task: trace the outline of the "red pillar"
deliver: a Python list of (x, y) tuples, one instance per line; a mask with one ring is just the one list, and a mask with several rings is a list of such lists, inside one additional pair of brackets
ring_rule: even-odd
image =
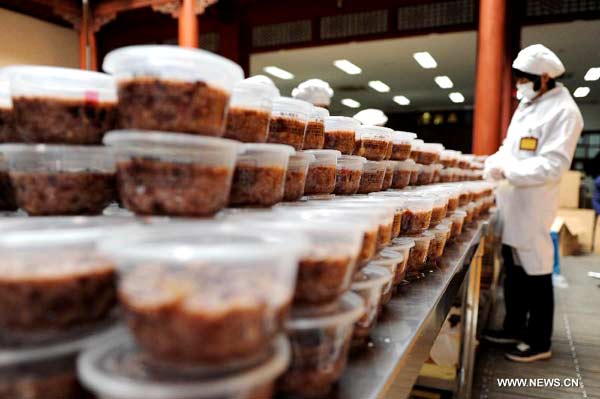
[(199, 46), (198, 19), (195, 13), (194, 6), (194, 0), (183, 0), (180, 10), (178, 25), (178, 41), (180, 46), (187, 47), (198, 48)]
[(506, 7), (505, 0), (480, 0), (477, 67), (475, 94), (473, 138), (473, 153), (478, 154), (490, 154), (496, 151), (499, 145), (501, 125), (503, 82), (505, 38), (505, 27)]

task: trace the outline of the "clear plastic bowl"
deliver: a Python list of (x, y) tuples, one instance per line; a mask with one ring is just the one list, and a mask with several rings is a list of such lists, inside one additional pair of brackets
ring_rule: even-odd
[(405, 204), (403, 198), (399, 196), (391, 196), (383, 195), (384, 192), (379, 192), (375, 193), (371, 193), (367, 196), (369, 198), (381, 201), (388, 206), (394, 207), (395, 211), (391, 237), (394, 238), (398, 237), (400, 235), (403, 217), (406, 210)]
[(267, 352), (261, 361), (246, 368), (216, 375), (195, 375), (191, 373), (185, 373), (178, 369), (162, 370), (150, 367), (133, 341), (127, 335), (88, 350), (81, 355), (77, 362), (78, 375), (83, 384), (100, 399), (209, 399), (270, 398), (274, 390), (275, 380), (284, 372), (290, 361), (290, 345), (283, 336), (278, 336), (272, 343), (265, 345)]
[(430, 165), (438, 162), (441, 153), (444, 149), (443, 145), (436, 143), (415, 143), (412, 148), (411, 153), (411, 157), (418, 163), (425, 165)]
[(385, 176), (387, 166), (385, 161), (366, 161), (363, 167), (363, 171), (358, 192), (360, 194), (366, 194), (383, 190), (382, 189), (383, 183)]
[(106, 147), (94, 146), (32, 145), (26, 144), (0, 144), (0, 152), (7, 158), (10, 180), (18, 206), (31, 215), (73, 215), (100, 214), (112, 202), (116, 199), (115, 164), (113, 154)]
[(5, 68), (2, 73), (9, 78), (14, 115), (14, 127), (20, 141), (35, 143), (78, 144), (92, 145), (101, 143), (103, 134), (114, 127), (117, 115), (116, 88), (114, 78), (105, 74), (77, 69), (40, 66), (15, 66)]
[(325, 139), (324, 129), (325, 127), (325, 118), (329, 117), (329, 110), (314, 105), (308, 121), (303, 148), (304, 150), (312, 149), (322, 149), (324, 145)]
[(396, 167), (396, 162), (399, 162), (397, 161), (388, 161), (390, 160), (384, 162), (386, 162), (386, 169), (384, 179), (382, 186), (382, 191), (386, 191), (392, 187), (393, 179)]
[(440, 183), (446, 183), (453, 182), (456, 174), (456, 169), (454, 168), (444, 168), (439, 171), (439, 175), (440, 177), (439, 179)]
[(299, 264), (294, 296), (294, 306), (301, 304), (318, 304), (329, 303), (338, 299), (349, 287), (355, 268), (363, 237), (363, 228), (361, 223), (352, 223), (351, 219), (345, 222), (331, 214), (325, 216), (323, 212), (316, 213), (309, 210), (303, 211), (299, 208), (287, 208), (287, 210), (269, 214), (265, 213), (252, 214), (248, 213), (241, 213), (233, 221), (249, 228), (264, 228), (275, 232), (283, 237), (291, 231), (303, 234), (309, 242), (307, 250), (302, 253)]
[(412, 145), (413, 140), (415, 140), (417, 136), (415, 133), (400, 131), (396, 131), (392, 133), (392, 153), (390, 159), (400, 161), (404, 161), (409, 159), (411, 151)]
[(262, 143), (267, 140), (270, 116), (272, 108), (272, 102), (274, 98), (278, 96), (273, 87), (266, 84), (245, 80), (237, 84), (233, 89), (227, 113), (227, 119), (224, 137), (244, 142), (249, 142)]
[(246, 144), (242, 146), (242, 152), (237, 156), (236, 163), (229, 200), (229, 204), (233, 206), (251, 206), (268, 207), (282, 201), (284, 196), (287, 169), (290, 156), (295, 154), (293, 147), (285, 145), (259, 143), (261, 144)]
[(415, 246), (415, 242), (412, 238), (408, 237), (400, 237), (393, 240), (391, 245), (389, 249), (402, 254), (403, 256), (403, 263), (398, 266), (397, 274), (394, 280), (395, 284), (399, 284), (403, 282), (406, 278), (408, 270), (408, 261), (410, 254), (410, 250)]
[(10, 84), (8, 79), (6, 76), (2, 76), (2, 70), (0, 70), (0, 143), (13, 142), (17, 142), (21, 141), (16, 133), (14, 126), (14, 112), (10, 90)]
[(169, 366), (188, 365), (196, 367), (230, 367), (254, 359), (277, 334), (291, 304), (299, 260), (308, 248), (308, 243), (301, 235), (293, 234), (289, 237), (259, 229), (245, 229), (227, 224), (180, 222), (142, 227), (101, 243), (100, 250), (115, 262), (119, 271), (119, 299), (130, 329), (144, 353), (156, 363)]
[(406, 187), (410, 184), (411, 180), (411, 175), (417, 176), (416, 173), (418, 172), (419, 168), (415, 161), (411, 159), (402, 161), (398, 161), (395, 163), (394, 176), (393, 174), (392, 184), (391, 188), (396, 189), (402, 189)]
[(307, 150), (306, 152), (313, 155), (317, 160), (310, 162), (305, 187), (305, 195), (311, 195), (331, 194), (335, 191), (336, 177), (337, 160), (342, 154), (336, 150)]
[(81, 331), (93, 331), (110, 318), (116, 303), (116, 279), (114, 263), (98, 251), (98, 242), (108, 236), (119, 235), (120, 229), (128, 227), (136, 221), (130, 218), (45, 217), (41, 218), (12, 218), (0, 223), (0, 249), (3, 259), (0, 271), (0, 346), (23, 345), (37, 345), (54, 343)]
[(4, 346), (0, 349), (0, 385), (3, 398), (12, 399), (79, 399), (89, 397), (89, 393), (83, 389), (77, 378), (76, 369), (76, 360), (78, 352), (88, 348), (100, 345), (119, 336), (114, 328), (108, 327), (103, 330), (84, 334), (74, 335), (63, 342), (51, 344), (11, 348)]
[(300, 151), (303, 147), (307, 123), (313, 109), (313, 105), (305, 101), (286, 97), (277, 97), (273, 102), (271, 117), (269, 128), (268, 142), (290, 145)]
[(418, 273), (422, 272), (426, 263), (429, 250), (431, 243), (435, 236), (434, 234), (429, 231), (426, 231), (418, 235), (409, 236), (415, 241), (415, 245), (410, 251), (408, 261), (408, 274)]
[(386, 248), (379, 253), (369, 264), (370, 265), (382, 267), (387, 269), (393, 277), (388, 285), (384, 289), (382, 295), (382, 304), (387, 304), (390, 300), (393, 293), (393, 288), (404, 280), (406, 271), (405, 266), (406, 264), (403, 252)]
[(284, 201), (297, 201), (301, 199), (304, 194), (309, 165), (310, 163), (315, 161), (317, 159), (311, 153), (296, 152), (294, 155), (290, 156), (286, 175)]
[(433, 263), (440, 259), (443, 255), (446, 243), (449, 237), (451, 228), (444, 224), (439, 224), (434, 228), (429, 230), (429, 232), (433, 233), (434, 237), (431, 242), (428, 253), (427, 258), (428, 262)]
[(182, 132), (212, 136), (222, 136), (224, 132), (227, 105), (234, 85), (243, 79), (243, 72), (240, 66), (225, 58), (203, 50), (167, 45), (135, 45), (121, 48), (108, 53), (104, 60), (103, 69), (114, 76), (118, 83), (119, 111), (119, 119), (118, 123), (121, 128)]
[(358, 151), (354, 151), (355, 155), (363, 156), (369, 160), (376, 161), (381, 161), (385, 159), (389, 145), (391, 142), (392, 130), (388, 128), (376, 126), (359, 126), (356, 130), (356, 136), (357, 140), (360, 140), (360, 146), (358, 147)]
[(366, 161), (364, 157), (348, 155), (343, 155), (337, 160), (336, 175), (336, 181), (334, 193), (337, 195), (349, 195), (356, 194), (359, 188), (361, 179), (363, 172), (363, 168)]
[(416, 193), (411, 193), (400, 191), (387, 191), (377, 195), (393, 197), (400, 197), (404, 199), (404, 206), (406, 210), (402, 218), (401, 235), (412, 234), (418, 234), (428, 229), (430, 224), (432, 212), (434, 207), (435, 199), (433, 196), (420, 195)]
[(476, 207), (475, 202), (470, 201), (466, 206), (459, 208), (459, 209), (464, 211), (466, 212), (466, 216), (463, 223), (467, 224), (471, 223), (476, 220), (475, 219), (475, 209)]
[(366, 342), (370, 333), (375, 326), (381, 306), (382, 293), (386, 285), (393, 279), (393, 275), (385, 268), (376, 266), (368, 266), (356, 274), (350, 290), (362, 297), (365, 304), (365, 311), (361, 318), (356, 322), (352, 338), (352, 347), (356, 349), (362, 347)]
[(462, 153), (460, 151), (450, 150), (444, 149), (440, 154), (439, 162), (445, 167), (448, 168), (454, 168), (458, 166), (459, 158)]
[(324, 148), (337, 150), (346, 155), (350, 155), (355, 151), (356, 137), (356, 131), (360, 126), (360, 122), (353, 118), (340, 116), (332, 116), (325, 118), (325, 135)]
[(424, 187), (418, 187), (411, 191), (411, 193), (419, 194), (427, 197), (431, 197), (434, 199), (434, 203), (429, 228), (433, 228), (439, 224), (443, 218), (445, 218), (447, 213), (450, 196), (445, 190), (436, 188), (435, 186), (426, 186)]
[(434, 176), (435, 172), (435, 165), (426, 165), (420, 164), (419, 169), (417, 173), (417, 177), (415, 185), (419, 186), (422, 185), (427, 185), (433, 183)]
[(291, 318), (286, 323), (287, 334), (291, 344), (292, 356), (290, 367), (278, 381), (277, 389), (281, 394), (294, 397), (313, 398), (322, 398), (329, 394), (334, 383), (338, 381), (345, 369), (349, 351), (354, 324), (364, 313), (364, 305), (362, 297), (348, 291), (335, 305), (326, 307), (303, 307), (293, 309)]
[(464, 223), (467, 216), (467, 212), (459, 210), (457, 210), (448, 216), (452, 221), (452, 225), (450, 233), (450, 239), (454, 241), (459, 237), (462, 232)]
[(145, 132), (133, 130), (111, 131), (104, 139), (105, 144), (112, 147), (116, 157), (119, 195), (124, 206), (137, 214), (148, 215), (194, 216), (211, 216), (227, 205), (239, 143), (225, 139), (161, 132)]

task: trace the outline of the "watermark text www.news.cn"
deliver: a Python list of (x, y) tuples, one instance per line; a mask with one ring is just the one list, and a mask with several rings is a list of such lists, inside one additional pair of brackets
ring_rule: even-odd
[(576, 378), (497, 378), (496, 380), (498, 387), (512, 387), (535, 388), (544, 387), (548, 388), (571, 387), (580, 387), (580, 380)]

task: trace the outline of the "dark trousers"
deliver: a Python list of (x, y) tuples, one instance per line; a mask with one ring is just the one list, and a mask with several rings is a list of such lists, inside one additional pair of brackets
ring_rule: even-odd
[(521, 339), (535, 350), (546, 351), (550, 349), (553, 326), (554, 304), (554, 298), (551, 274), (531, 276), (526, 273), (522, 266), (515, 264), (511, 247), (503, 244), (502, 251), (505, 272), (504, 293), (506, 309), (506, 316), (504, 322), (504, 330), (509, 333)]

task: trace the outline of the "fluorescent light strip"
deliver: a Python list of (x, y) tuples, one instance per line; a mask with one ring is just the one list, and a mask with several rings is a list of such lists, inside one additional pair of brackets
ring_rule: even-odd
[(584, 77), (584, 80), (589, 81), (596, 81), (600, 79), (600, 67), (593, 67), (588, 70)]
[(405, 106), (410, 105), (410, 99), (402, 95), (398, 95), (393, 97), (393, 101), (402, 106)]
[(354, 64), (348, 60), (344, 59), (340, 59), (333, 62), (334, 66), (346, 73), (350, 75), (356, 75), (361, 73), (362, 69)]
[(413, 58), (417, 61), (422, 68), (427, 69), (433, 69), (437, 67), (437, 63), (436, 61), (430, 53), (425, 51), (426, 52), (418, 52), (413, 54)]
[(436, 76), (434, 80), (439, 87), (443, 89), (448, 89), (453, 87), (454, 86), (452, 80), (447, 76)]
[(345, 98), (341, 100), (341, 104), (350, 108), (356, 108), (360, 107), (360, 103), (357, 101), (353, 99), (349, 98)]
[(463, 103), (465, 100), (464, 96), (459, 92), (453, 92), (449, 94), (449, 96), (450, 100), (454, 103)]
[(587, 96), (590, 92), (590, 88), (588, 87), (579, 87), (574, 91), (573, 96), (577, 98), (582, 98)]
[(382, 93), (390, 91), (390, 87), (386, 84), (383, 82), (379, 80), (375, 80), (373, 81), (369, 81), (368, 85), (373, 89), (377, 91)]
[(276, 66), (267, 66), (263, 68), (264, 72), (271, 74), (271, 75), (284, 80), (290, 80), (294, 78), (293, 74), (283, 69)]

